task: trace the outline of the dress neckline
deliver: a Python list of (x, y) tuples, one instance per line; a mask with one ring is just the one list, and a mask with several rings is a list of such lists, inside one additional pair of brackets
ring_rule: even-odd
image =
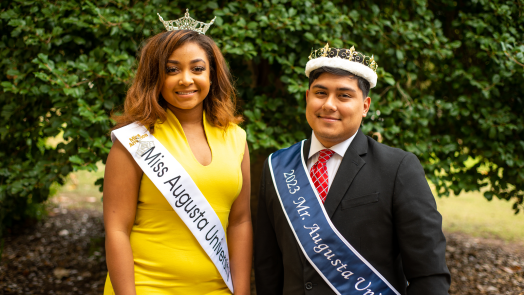
[(214, 162), (214, 156), (213, 147), (210, 141), (209, 132), (210, 132), (208, 123), (206, 118), (206, 114), (204, 110), (203, 113), (203, 118), (202, 116), (204, 132), (208, 146), (210, 150), (211, 154), (211, 161), (208, 165), (204, 165), (197, 160), (190, 145), (188, 141), (184, 130), (181, 124), (175, 114), (168, 108), (167, 107), (168, 118), (172, 117), (178, 126), (179, 128), (183, 138), (186, 146), (190, 153), (191, 153), (193, 161), (197, 164), (202, 167), (210, 167)]

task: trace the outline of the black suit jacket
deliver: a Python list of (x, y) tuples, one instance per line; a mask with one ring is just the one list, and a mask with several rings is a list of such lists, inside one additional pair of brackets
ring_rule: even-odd
[[(441, 229), (442, 219), (436, 208), (436, 203), (426, 180), (422, 166), (415, 155), (396, 148), (386, 146), (365, 135), (359, 130), (345, 154), (328, 193), (324, 206), (334, 225), (353, 247), (403, 295), (427, 295), (448, 294), (450, 275), (445, 260), (445, 238)], [(278, 200), (266, 159), (260, 189), (255, 238), (255, 276), (258, 295), (290, 294), (335, 294), (306, 259), (297, 242), (288, 223)], [(308, 157), (311, 139), (304, 144), (304, 157)]]

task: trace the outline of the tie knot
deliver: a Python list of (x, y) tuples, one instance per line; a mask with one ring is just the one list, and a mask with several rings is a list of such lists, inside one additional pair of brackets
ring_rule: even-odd
[(324, 149), (319, 152), (319, 157), (318, 161), (324, 163), (324, 164), (331, 158), (334, 153), (334, 151), (329, 149)]

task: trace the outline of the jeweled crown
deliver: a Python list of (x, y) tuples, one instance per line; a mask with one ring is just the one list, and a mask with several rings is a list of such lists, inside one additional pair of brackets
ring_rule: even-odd
[[(164, 21), (158, 12), (157, 14), (161, 22), (163, 23), (167, 31), (184, 30), (192, 30), (204, 35), (209, 28), (214, 22), (216, 18), (216, 15), (210, 23), (206, 23), (198, 21), (190, 17), (189, 13), (187, 8), (186, 10), (185, 16), (176, 20)], [(176, 26), (172, 24), (175, 22)]]
[(316, 50), (312, 50), (310, 55), (309, 60), (315, 59), (321, 57), (326, 57), (330, 58), (337, 57), (362, 64), (368, 67), (376, 73), (378, 65), (374, 59), (373, 55), (370, 57), (356, 51), (354, 45), (349, 49), (330, 48), (328, 42), (324, 47)]

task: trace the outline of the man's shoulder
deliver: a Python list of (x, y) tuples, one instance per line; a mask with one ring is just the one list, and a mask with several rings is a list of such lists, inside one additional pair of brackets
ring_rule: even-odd
[(386, 163), (391, 163), (391, 164), (395, 163), (399, 164), (401, 162), (405, 159), (419, 159), (412, 153), (399, 148), (389, 146), (385, 144), (378, 142), (374, 139), (366, 135), (368, 146), (368, 154), (366, 155)]
[[(295, 143), (285, 148), (282, 148), (275, 151), (268, 155), (265, 160), (266, 162), (266, 164), (271, 156), (272, 155), (278, 152), (282, 152), (283, 151), (288, 150), (298, 145), (300, 145), (304, 144), (304, 148), (309, 148), (308, 143), (309, 140), (302, 140), (300, 141)], [(300, 149), (297, 149), (297, 151), (300, 151)]]
[[(269, 172), (269, 160), (270, 158), (274, 153), (282, 151), (287, 150), (297, 145), (300, 145), (304, 143), (304, 148), (306, 148), (307, 142), (309, 140), (303, 140), (284, 148), (280, 149), (276, 151), (275, 151), (266, 157), (264, 162), (263, 167), (264, 171)], [(309, 148), (308, 146), (307, 148)]]

